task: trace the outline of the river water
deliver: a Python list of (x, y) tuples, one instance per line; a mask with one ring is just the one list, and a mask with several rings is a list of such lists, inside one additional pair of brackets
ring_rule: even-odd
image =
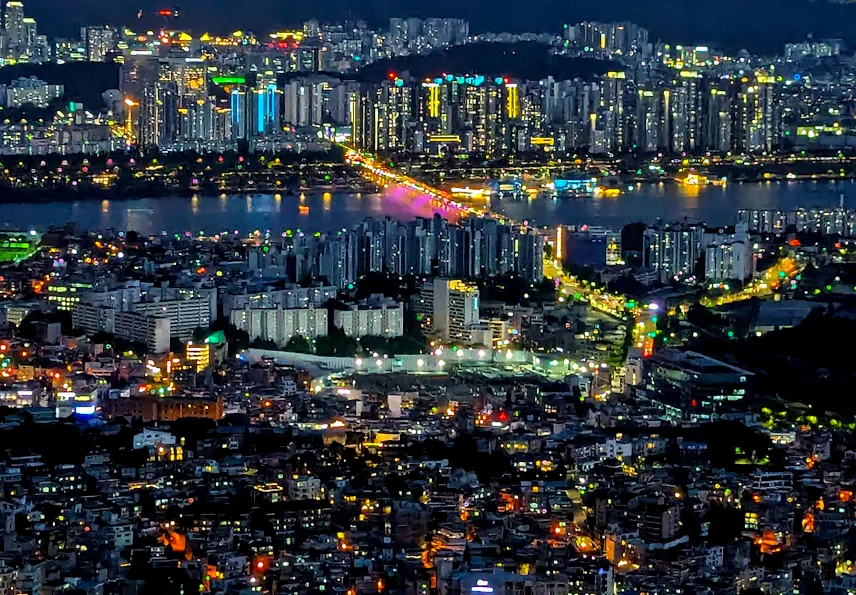
[[(278, 232), (286, 229), (329, 230), (349, 227), (368, 217), (382, 218), (387, 215), (406, 222), (417, 216), (451, 215), (426, 199), (400, 189), (390, 189), (381, 194), (318, 193), (303, 196), (262, 194), (191, 197), (168, 197), (115, 200), (95, 200), (0, 204), (0, 222), (6, 229), (44, 229), (50, 225), (75, 222), (81, 230), (112, 228), (149, 234), (205, 231), (211, 233), (229, 230), (248, 232), (258, 229)], [(575, 224), (599, 225), (616, 228), (633, 221), (651, 222), (659, 218), (673, 220), (687, 219), (721, 225), (733, 223), (738, 210), (744, 208), (792, 210), (799, 207), (836, 206), (843, 200), (845, 207), (856, 208), (856, 182), (774, 182), (770, 183), (732, 184), (725, 187), (684, 188), (673, 185), (641, 185), (616, 198), (556, 199), (539, 197), (517, 201), (494, 199), (490, 207), (514, 219), (538, 225)]]

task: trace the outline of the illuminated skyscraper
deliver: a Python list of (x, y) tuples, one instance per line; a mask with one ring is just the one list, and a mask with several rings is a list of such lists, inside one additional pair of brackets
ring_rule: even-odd
[(752, 256), (752, 247), (746, 223), (737, 223), (732, 231), (720, 229), (706, 231), (702, 238), (705, 261), (705, 277), (710, 281), (718, 281), (722, 282), (735, 279), (744, 280), (752, 275), (754, 268), (754, 264)]
[(281, 129), (282, 94), (274, 81), (260, 83), (252, 92), (252, 103), (251, 108), (253, 119), (252, 136), (264, 136), (279, 133)]
[(637, 150), (643, 152), (654, 152), (661, 146), (660, 139), (661, 126), (660, 103), (657, 96), (660, 92), (648, 89), (641, 89), (637, 90), (635, 123), (633, 135), (633, 142)]
[(431, 232), (431, 221), (423, 218), (419, 218), (407, 224), (406, 239), (405, 273), (409, 275), (426, 275), (431, 273), (434, 248), (433, 236)]
[(684, 106), (686, 123), (686, 131), (685, 144), (688, 151), (695, 151), (702, 145), (702, 130), (704, 121), (702, 117), (703, 108), (702, 105), (702, 91), (704, 87), (702, 83), (702, 78), (700, 74), (696, 72), (691, 71), (689, 72), (681, 72), (681, 87), (685, 90), (684, 94), (686, 101)]
[(207, 87), (208, 75), (206, 62), (201, 58), (194, 58), (170, 58), (161, 60), (159, 66), (159, 79), (164, 80), (169, 80), (175, 83), (177, 91), (182, 98), (187, 98), (187, 101), (193, 102), (207, 95)]
[(757, 77), (753, 84), (746, 86), (739, 96), (739, 100), (743, 105), (742, 115), (745, 119), (741, 127), (744, 134), (744, 149), (753, 152), (771, 151), (778, 146), (780, 134), (779, 111), (775, 94), (775, 89), (772, 83)]
[(379, 272), (384, 270), (385, 250), (385, 227), (383, 222), (372, 219), (368, 219), (357, 227), (357, 267), (358, 275), (364, 275), (371, 272)]
[(336, 85), (332, 81), (321, 88), (324, 90), (324, 98), (322, 105), (334, 124), (338, 126), (350, 124), (350, 94), (358, 84), (353, 82), (342, 82)]
[(321, 248), (319, 258), (319, 274), (327, 279), (329, 283), (343, 289), (347, 289), (349, 285), (353, 285), (357, 279), (357, 234), (340, 231), (335, 234), (327, 236)]
[(494, 142), (500, 141), (497, 137), (500, 133), (502, 118), (501, 92), (495, 86), (483, 84), (472, 84), (465, 87), (464, 91), (462, 131), (463, 145), (467, 150), (488, 154), (495, 149)]
[(131, 60), (123, 66), (122, 91), (134, 98), (140, 97), (140, 137), (143, 144), (166, 146), (176, 142), (193, 143), (210, 139), (212, 128), (211, 111), (214, 107), (209, 100), (207, 89), (207, 66), (201, 58), (177, 58), (157, 59), (149, 58), (141, 60)]
[(626, 76), (623, 71), (608, 72), (607, 76), (601, 83), (600, 103), (598, 117), (605, 135), (607, 148), (611, 151), (621, 151), (627, 148), (628, 140), (625, 128), (625, 92)]
[(228, 101), (218, 102), (214, 97), (210, 97), (206, 102), (203, 114), (203, 139), (207, 141), (216, 142), (224, 142), (231, 141), (233, 137), (231, 111), (228, 106)]
[[(285, 84), (281, 91), (282, 97), (282, 122), (287, 125), (300, 127), (321, 125), (324, 117), (324, 106), (325, 92), (330, 87), (326, 81), (315, 77), (308, 77), (290, 81)], [(342, 106), (337, 106), (338, 110), (342, 111)]]
[(558, 83), (558, 112), (557, 121), (559, 125), (559, 143), (566, 150), (586, 145), (589, 119), (586, 90), (588, 86), (582, 80), (578, 79), (574, 81), (562, 81)]
[(521, 227), (514, 230), (514, 246), (516, 257), (516, 272), (523, 278), (529, 281), (537, 282), (543, 280), (543, 266), (545, 239), (543, 235), (528, 227)]
[(705, 96), (706, 103), (705, 116), (707, 120), (706, 133), (703, 147), (707, 150), (724, 153), (731, 149), (731, 134), (732, 128), (730, 104), (727, 90), (715, 87), (709, 90)]
[(389, 217), (385, 217), (383, 223), (384, 228), (383, 232), (384, 238), (384, 270), (396, 274), (404, 274), (405, 268), (406, 249), (405, 246), (407, 228), (398, 221)]
[(703, 130), (706, 124), (703, 114), (702, 81), (697, 72), (689, 71), (682, 71), (678, 79), (673, 81), (662, 92), (662, 112), (663, 132), (661, 136), (662, 148), (671, 152), (695, 151), (703, 145)]
[(662, 223), (646, 230), (643, 235), (643, 255), (644, 265), (660, 272), (663, 280), (684, 278), (691, 276), (701, 255), (701, 235), (699, 227), (692, 225), (675, 225), (667, 223)]
[(179, 100), (175, 82), (160, 80), (146, 86), (143, 91), (140, 103), (140, 141), (143, 146), (168, 146), (176, 140), (179, 130)]
[(449, 276), (453, 274), (454, 266), (453, 254), (454, 254), (452, 229), (447, 220), (441, 218), (438, 213), (431, 219), (431, 235), (433, 239), (432, 270), (432, 274), (438, 274), (442, 276)]
[(58, 64), (86, 61), (87, 57), (86, 52), (81, 40), (73, 39), (56, 39), (54, 45), (55, 59)]
[(7, 43), (7, 49), (10, 55), (17, 58), (22, 52), (25, 39), (24, 6), (22, 2), (16, 0), (12, 0), (6, 3), (5, 24), (5, 28)]
[(664, 104), (663, 111), (665, 129), (662, 137), (666, 144), (664, 148), (669, 152), (676, 153), (688, 150), (688, 105), (690, 101), (686, 88), (682, 86), (674, 86), (663, 91)]
[(37, 37), (38, 37), (36, 20), (30, 17), (24, 17), (22, 21), (23, 28), (22, 31), (22, 38), (19, 52), (21, 57), (32, 58), (37, 48)]
[(458, 280), (435, 278), (433, 284), (433, 311), (431, 317), (434, 331), (438, 333), (444, 340), (454, 340), (469, 341), (472, 327), (479, 324), (479, 291), (477, 287)]
[(373, 111), (369, 95), (359, 88), (350, 92), (349, 102), (350, 118), (352, 129), (351, 139), (355, 148), (360, 149), (367, 149), (373, 145), (374, 132), (373, 131)]
[(110, 26), (88, 26), (81, 28), (81, 40), (86, 50), (87, 60), (95, 62), (104, 62), (109, 54), (116, 51), (117, 44), (119, 40), (119, 35), (117, 30)]
[(244, 85), (235, 85), (229, 93), (232, 137), (235, 140), (248, 140), (252, 134), (253, 128), (250, 106), (250, 94)]
[(411, 146), (410, 139), (413, 92), (413, 88), (402, 81), (386, 81), (378, 85), (374, 84), (363, 85), (360, 90), (352, 93), (351, 103), (352, 135), (356, 147), (376, 151), (389, 151), (404, 150)]
[(42, 63), (43, 62), (47, 62), (51, 60), (51, 50), (48, 39), (46, 35), (39, 34), (35, 36), (35, 43), (30, 52), (30, 61)]

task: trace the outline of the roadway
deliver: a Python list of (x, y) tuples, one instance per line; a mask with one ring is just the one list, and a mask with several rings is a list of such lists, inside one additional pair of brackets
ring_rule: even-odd
[(805, 262), (789, 257), (783, 257), (761, 275), (751, 280), (741, 289), (734, 291), (728, 291), (728, 285), (724, 286), (726, 293), (716, 296), (702, 298), (701, 303), (707, 307), (716, 307), (754, 298), (765, 298), (770, 297), (799, 276), (806, 266)]
[(561, 294), (560, 301), (571, 298), (587, 302), (595, 309), (616, 318), (624, 320), (631, 311), (625, 296), (610, 293), (604, 288), (598, 286), (594, 283), (579, 279), (569, 274), (560, 267), (556, 261), (545, 258), (544, 263), (544, 275), (555, 282)]
[(464, 204), (454, 200), (450, 192), (433, 187), (401, 172), (386, 166), (369, 154), (345, 147), (346, 153), (346, 162), (359, 167), (364, 176), (370, 181), (384, 187), (392, 185), (397, 185), (418, 193), (431, 197), (444, 206), (455, 210), (462, 214), (483, 217), (487, 214), (486, 209)]

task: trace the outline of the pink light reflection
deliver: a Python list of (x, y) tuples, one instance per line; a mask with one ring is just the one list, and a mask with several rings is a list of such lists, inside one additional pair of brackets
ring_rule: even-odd
[(461, 210), (443, 205), (440, 200), (399, 185), (395, 185), (383, 190), (383, 195), (393, 203), (403, 208), (407, 214), (413, 217), (422, 217), (429, 218), (437, 214), (453, 223), (457, 222), (461, 217)]

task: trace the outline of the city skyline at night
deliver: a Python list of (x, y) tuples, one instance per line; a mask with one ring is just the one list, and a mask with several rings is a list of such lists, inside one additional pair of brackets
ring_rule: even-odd
[(856, 328), (856, 7), (849, 1), (609, 0), (581, 5), (388, 1), (288, 5), (269, 0), (186, 0), (182, 6), (105, 4), (91, 0), (6, 0), (0, 26), (0, 595), (852, 595), (856, 590), (856, 412), (851, 344)]

